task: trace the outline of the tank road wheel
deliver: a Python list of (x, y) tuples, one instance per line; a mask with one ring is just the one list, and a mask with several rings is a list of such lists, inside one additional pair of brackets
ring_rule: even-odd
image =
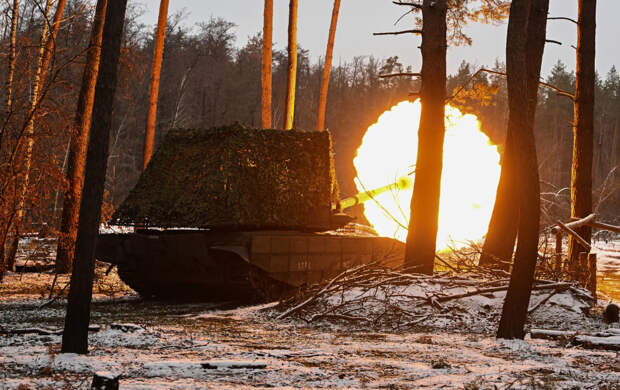
[(272, 278), (267, 272), (255, 266), (250, 266), (248, 274), (250, 284), (260, 295), (267, 302), (275, 301), (286, 298), (296, 292), (296, 288), (290, 285)]

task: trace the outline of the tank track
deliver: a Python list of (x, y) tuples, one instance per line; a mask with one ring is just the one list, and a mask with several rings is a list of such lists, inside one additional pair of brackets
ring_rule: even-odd
[(118, 264), (117, 268), (120, 279), (131, 288), (138, 293), (141, 297), (146, 299), (154, 297), (152, 286), (143, 278), (138, 266), (136, 259), (130, 259), (129, 261)]
[(268, 302), (279, 300), (288, 297), (296, 292), (297, 288), (283, 282), (274, 279), (265, 271), (255, 266), (250, 266), (248, 274), (249, 281), (252, 286), (263, 299)]

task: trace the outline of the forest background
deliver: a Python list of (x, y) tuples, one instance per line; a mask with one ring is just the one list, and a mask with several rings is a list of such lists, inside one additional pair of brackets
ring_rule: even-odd
[[(169, 18), (161, 79), (156, 139), (156, 146), (171, 128), (205, 128), (237, 122), (256, 127), (260, 125), (261, 80), (260, 76), (262, 41), (260, 33), (242, 42), (237, 41), (235, 24), (214, 16), (192, 27), (184, 22), (184, 13), (176, 13)], [(69, 0), (65, 12), (65, 19), (59, 33), (41, 103), (36, 112), (33, 162), (22, 232), (57, 232), (62, 206), (62, 195), (68, 185), (64, 175), (68, 158), (70, 131), (81, 81), (84, 52), (87, 46), (93, 9), (90, 1)], [(385, 111), (418, 90), (417, 82), (408, 77), (380, 78), (380, 74), (415, 71), (394, 56), (385, 58), (358, 56), (346, 61), (335, 61), (331, 75), (326, 123), (333, 136), (337, 172), (341, 195), (346, 196), (355, 192), (353, 158), (367, 128)], [(150, 67), (152, 62), (154, 27), (142, 23), (143, 8), (135, 5), (129, 9), (121, 57), (119, 84), (110, 144), (105, 210), (107, 214), (125, 198), (141, 173), (145, 123), (148, 101)], [(13, 110), (0, 112), (3, 138), (0, 148), (0, 191), (4, 209), (3, 218), (8, 218), (16, 207), (14, 193), (22, 167), (17, 159), (16, 147), (23, 138), (23, 129), (29, 115), (31, 88), (43, 22), (38, 1), (22, 1), (16, 46), (18, 55), (13, 85)], [(540, 89), (536, 131), (542, 189), (543, 225), (569, 217), (571, 167), (573, 102), (549, 89)], [(620, 74), (612, 67), (599, 70), (596, 85), (596, 104), (594, 138), (594, 211), (610, 222), (617, 223), (620, 201)], [(456, 73), (448, 77), (448, 94), (466, 83), (469, 88), (453, 103), (463, 110), (477, 115), (484, 130), (495, 144), (503, 142), (508, 111), (505, 78), (484, 72), (471, 79), (481, 65), (463, 62)], [(322, 69), (322, 61), (299, 44), (295, 129), (314, 129)], [(279, 128), (283, 121), (287, 65), (286, 50), (273, 50), (273, 123)], [(559, 61), (544, 80), (563, 91), (574, 91), (575, 74)], [(2, 52), (8, 53), (10, 18), (8, 1), (1, 18)], [(504, 71), (504, 65), (498, 61), (486, 65), (489, 69)], [(7, 67), (1, 66), (0, 80), (7, 80)], [(0, 89), (0, 99), (6, 101), (6, 89)]]

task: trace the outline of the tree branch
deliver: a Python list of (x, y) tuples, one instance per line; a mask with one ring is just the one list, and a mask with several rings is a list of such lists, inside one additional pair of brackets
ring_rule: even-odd
[(562, 43), (561, 42), (556, 40), (546, 39), (545, 42), (548, 43), (552, 43), (560, 45), (562, 45)]
[(578, 25), (578, 22), (575, 20), (571, 18), (567, 17), (548, 17), (547, 20), (564, 20), (569, 21), (577, 25)]
[[(481, 68), (473, 74), (452, 96), (447, 99), (451, 100), (457, 97), (467, 86), (471, 81), (478, 77), (480, 73), (484, 72), (493, 74), (505, 77), (507, 76), (505, 72), (496, 71), (484, 68)], [(550, 84), (540, 81), (539, 80), (539, 85), (545, 87), (554, 91), (559, 95), (568, 97), (572, 100), (576, 99), (575, 98), (574, 94), (560, 89)]]
[(373, 33), (374, 36), (385, 35), (392, 35), (411, 34), (422, 34), (422, 30), (418, 29), (415, 29), (411, 30), (406, 30), (391, 32), (385, 32)]
[(422, 9), (423, 7), (423, 5), (418, 3), (410, 3), (399, 1), (392, 1), (393, 4), (403, 6), (410, 6), (418, 9)]

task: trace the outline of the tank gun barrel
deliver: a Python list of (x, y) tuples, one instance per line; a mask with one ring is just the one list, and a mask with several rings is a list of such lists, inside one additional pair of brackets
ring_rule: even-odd
[(345, 198), (338, 201), (334, 208), (336, 211), (341, 212), (346, 209), (354, 206), (358, 204), (364, 203), (385, 192), (395, 189), (404, 190), (412, 187), (413, 183), (411, 178), (405, 176), (400, 178), (395, 182), (379, 188), (373, 189), (359, 193), (350, 197)]

